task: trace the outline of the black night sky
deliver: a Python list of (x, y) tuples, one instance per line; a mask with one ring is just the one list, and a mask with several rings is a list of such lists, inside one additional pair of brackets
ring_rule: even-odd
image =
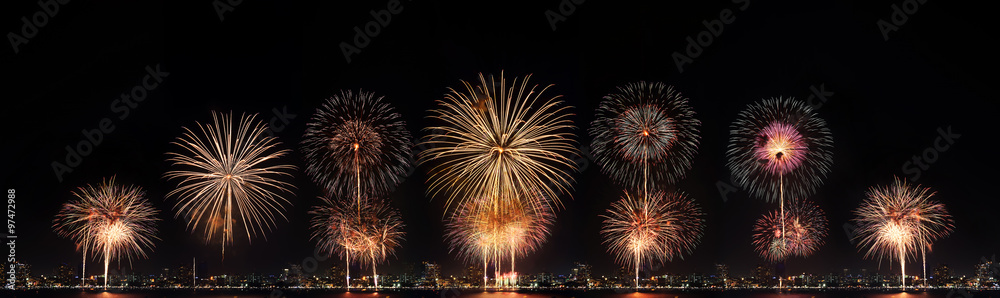
[[(822, 273), (879, 269), (879, 260), (864, 259), (843, 229), (870, 186), (889, 183), (894, 176), (917, 177), (904, 171), (904, 163), (934, 147), (940, 128), (961, 135), (920, 174), (917, 182), (933, 188), (955, 218), (955, 233), (935, 245), (927, 266), (948, 263), (957, 274), (971, 274), (974, 264), (1000, 250), (996, 186), (996, 64), (995, 15), (981, 8), (947, 1), (927, 1), (885, 40), (876, 22), (890, 19), (897, 1), (664, 1), (660, 4), (589, 0), (578, 5), (552, 30), (545, 11), (560, 14), (560, 1), (449, 3), (402, 0), (402, 9), (347, 63), (339, 45), (354, 42), (356, 26), (363, 28), (389, 1), (381, 0), (346, 5), (337, 0), (317, 3), (243, 1), (219, 17), (211, 1), (72, 1), (61, 6), (26, 44), (3, 44), (4, 124), (0, 187), (17, 190), (17, 258), (32, 265), (33, 274), (48, 274), (60, 263), (78, 264), (82, 256), (70, 240), (58, 237), (51, 229), (53, 217), (75, 188), (116, 175), (120, 183), (140, 185), (161, 213), (159, 238), (148, 258), (121, 262), (122, 271), (151, 272), (188, 263), (196, 256), (208, 274), (256, 272), (270, 274), (310, 256), (315, 243), (309, 239), (308, 212), (320, 191), (301, 170), (305, 165), (298, 150), (284, 160), (297, 166), (293, 205), (266, 240), (239, 238), (222, 259), (219, 245), (208, 245), (172, 215), (173, 202), (164, 197), (177, 183), (161, 178), (168, 167), (165, 154), (184, 126), (211, 119), (211, 110), (256, 113), (270, 121), (274, 109), (296, 115), (274, 129), (283, 147), (297, 150), (307, 120), (324, 99), (343, 89), (364, 89), (386, 97), (403, 115), (413, 136), (422, 138), (434, 100), (480, 73), (505, 73), (509, 77), (533, 74), (532, 83), (555, 85), (546, 92), (561, 94), (573, 110), (580, 144), (591, 142), (586, 132), (598, 102), (617, 85), (640, 80), (664, 81), (688, 96), (701, 122), (701, 146), (689, 174), (675, 187), (691, 194), (707, 214), (707, 229), (693, 255), (669, 263), (656, 273), (714, 273), (713, 263), (726, 263), (733, 274), (746, 275), (762, 260), (751, 247), (751, 224), (763, 213), (778, 207), (738, 191), (721, 196), (718, 182), (730, 180), (725, 156), (730, 124), (746, 105), (763, 98), (790, 96), (805, 99), (821, 88), (827, 99), (817, 111), (834, 134), (834, 168), (813, 200), (826, 211), (830, 226), (827, 244), (811, 257), (790, 259), (787, 272)], [(612, 274), (618, 267), (599, 238), (600, 216), (622, 190), (589, 161), (576, 177), (575, 192), (565, 198), (548, 243), (518, 264), (518, 271), (567, 273), (575, 261), (592, 263), (596, 275)], [(406, 265), (436, 260), (447, 274), (461, 274), (462, 267), (443, 242), (443, 201), (425, 196), (426, 168), (419, 168), (390, 196), (406, 224), (406, 242), (380, 271), (399, 274)], [(67, 145), (75, 146), (106, 117), (112, 119), (114, 129), (60, 181), (50, 164), (65, 161)], [(727, 8), (734, 20), (679, 72), (671, 53), (685, 53), (689, 37), (694, 38)], [(170, 74), (127, 114), (112, 109), (113, 101), (142, 83), (148, 65)], [(21, 36), (23, 21), (42, 9), (35, 1), (4, 1), (0, 28)], [(880, 273), (898, 272), (898, 267), (882, 261)], [(324, 272), (334, 260), (319, 263)]]

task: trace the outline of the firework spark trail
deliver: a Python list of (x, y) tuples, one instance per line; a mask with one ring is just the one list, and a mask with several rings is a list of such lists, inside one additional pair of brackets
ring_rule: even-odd
[(519, 256), (524, 256), (538, 249), (545, 241), (550, 234), (550, 230), (555, 220), (555, 214), (546, 198), (542, 197), (532, 200), (522, 201), (522, 205), (510, 208), (511, 218), (506, 226), (503, 234), (508, 246), (511, 264), (510, 274), (516, 277), (515, 264), (515, 258)]
[(688, 99), (684, 97), (671, 86), (661, 83), (636, 82), (617, 88), (617, 92), (606, 95), (596, 111), (595, 119), (591, 124), (589, 133), (593, 139), (591, 146), (595, 160), (601, 165), (604, 172), (626, 187), (648, 193), (650, 182), (672, 184), (681, 179), (692, 166), (691, 162), (699, 145), (699, 131), (700, 121), (694, 118), (695, 113), (688, 104)]
[(349, 288), (350, 282), (350, 274), (349, 265), (352, 260), (359, 260), (363, 249), (364, 241), (354, 236), (358, 235), (352, 231), (352, 219), (358, 218), (358, 201), (353, 199), (341, 200), (335, 200), (328, 197), (319, 197), (324, 204), (313, 208), (309, 213), (313, 216), (310, 222), (310, 226), (313, 230), (311, 240), (317, 240), (319, 249), (327, 251), (331, 255), (336, 254), (344, 259), (347, 264), (345, 278), (347, 279), (346, 284)]
[(537, 192), (559, 206), (559, 194), (567, 194), (573, 179), (570, 174), (578, 169), (570, 157), (579, 155), (571, 130), (576, 128), (570, 119), (569, 107), (558, 96), (542, 97), (550, 85), (536, 91), (536, 86), (528, 88), (529, 76), (519, 81), (516, 77), (510, 85), (503, 77), (487, 79), (480, 73), (478, 87), (464, 81), (465, 91), (451, 89), (444, 99), (437, 101), (439, 107), (430, 111), (429, 118), (441, 121), (445, 125), (426, 128), (433, 133), (421, 144), (429, 148), (418, 155), (421, 164), (430, 163), (428, 192), (431, 196), (447, 196), (446, 209), (457, 200), (459, 204), (469, 199), (486, 200), (496, 205), (504, 201), (517, 201), (524, 197), (537, 197), (532, 192)]
[[(781, 261), (792, 256), (806, 257), (819, 249), (823, 244), (828, 231), (826, 218), (822, 210), (813, 203), (806, 200), (793, 200), (784, 214), (784, 220), (781, 219), (782, 213), (772, 211), (757, 221), (754, 227), (753, 243), (757, 252), (766, 259), (773, 262)], [(782, 221), (790, 224), (783, 235), (781, 227)]]
[(64, 204), (54, 220), (53, 225), (53, 229), (60, 237), (69, 238), (73, 240), (78, 248), (82, 250), (82, 261), (81, 284), (85, 286), (86, 275), (86, 271), (87, 252), (93, 244), (94, 230), (97, 225), (97, 210), (99, 203), (96, 195), (89, 195), (90, 193), (101, 194), (100, 190), (88, 185), (87, 188), (80, 188), (80, 191), (73, 193), (78, 199)]
[(502, 244), (498, 226), (502, 224), (494, 214), (492, 210), (475, 206), (478, 201), (471, 200), (461, 203), (446, 225), (447, 232), (445, 237), (449, 244), (449, 253), (456, 252), (459, 257), (471, 262), (482, 260), (484, 269), (483, 273), (484, 287), (486, 287), (488, 276), (488, 267), (491, 261), (496, 262), (497, 257), (502, 251)]
[(197, 124), (200, 134), (185, 127), (185, 133), (173, 143), (181, 147), (180, 152), (167, 152), (172, 166), (180, 169), (167, 172), (164, 177), (168, 179), (180, 179), (178, 187), (168, 193), (167, 197), (176, 197), (175, 207), (176, 211), (175, 217), (183, 216), (190, 219), (186, 224), (193, 231), (202, 225), (207, 244), (216, 233), (222, 233), (222, 252), (224, 257), (226, 246), (234, 242), (234, 223), (239, 221), (249, 240), (259, 232), (266, 237), (265, 229), (271, 229), (275, 222), (276, 215), (285, 218), (282, 212), (286, 204), (292, 204), (277, 192), (290, 192), (291, 184), (280, 179), (291, 175), (288, 171), (295, 166), (285, 164), (269, 165), (274, 160), (288, 154), (289, 150), (276, 150), (278, 143), (275, 138), (264, 135), (266, 127), (256, 119), (256, 115), (242, 116), (236, 124), (232, 114), (227, 115), (213, 112), (213, 124)]
[(146, 257), (144, 249), (152, 249), (156, 231), (155, 224), (159, 212), (144, 198), (145, 192), (140, 187), (115, 185), (114, 177), (96, 187), (89, 185), (80, 188), (73, 193), (77, 200), (66, 203), (56, 217), (54, 227), (59, 235), (71, 238), (84, 248), (84, 260), (86, 260), (86, 250), (94, 251), (102, 256), (104, 261), (104, 287), (107, 287), (109, 265), (111, 260), (126, 257), (130, 262), (133, 257)]
[(358, 217), (350, 220), (357, 223), (348, 226), (351, 230), (352, 235), (347, 239), (357, 239), (360, 247), (359, 253), (367, 256), (372, 267), (373, 277), (375, 288), (378, 288), (378, 277), (376, 269), (377, 263), (384, 261), (388, 255), (394, 254), (395, 248), (400, 246), (405, 234), (402, 230), (404, 226), (396, 209), (390, 207), (387, 201), (370, 198), (363, 201), (358, 213)]
[(903, 279), (901, 287), (905, 288), (905, 263), (908, 258), (915, 257), (918, 247), (925, 246), (950, 234), (953, 228), (953, 220), (943, 204), (930, 199), (935, 193), (928, 188), (910, 184), (897, 177), (891, 185), (871, 188), (866, 199), (858, 209), (854, 211), (858, 228), (855, 238), (859, 239), (858, 246), (869, 248), (864, 257), (877, 256), (880, 262), (882, 258), (895, 259), (900, 262)]
[(627, 193), (608, 210), (609, 215), (601, 215), (605, 218), (601, 232), (610, 252), (616, 256), (616, 261), (626, 266), (633, 266), (635, 270), (635, 279), (636, 289), (639, 288), (638, 274), (641, 263), (669, 260), (691, 253), (700, 241), (704, 227), (703, 214), (700, 207), (683, 193), (671, 193), (657, 192), (649, 195), (632, 196)]

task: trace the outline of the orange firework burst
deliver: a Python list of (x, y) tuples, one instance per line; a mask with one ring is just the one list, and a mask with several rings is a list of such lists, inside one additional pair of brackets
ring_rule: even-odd
[(635, 278), (636, 288), (639, 288), (638, 275), (640, 264), (658, 261), (671, 260), (675, 257), (683, 257), (684, 253), (690, 254), (700, 241), (704, 227), (703, 214), (699, 206), (683, 193), (670, 193), (656, 192), (648, 195), (631, 196), (627, 192), (622, 199), (614, 203), (608, 211), (610, 215), (602, 215), (605, 219), (601, 233), (604, 237), (604, 242), (609, 245), (609, 251), (615, 255), (618, 262), (635, 268)]
[(115, 185), (114, 177), (96, 187), (89, 185), (80, 188), (72, 194), (78, 199), (64, 204), (54, 223), (55, 230), (59, 235), (73, 239), (83, 249), (85, 270), (87, 250), (93, 251), (101, 255), (104, 261), (104, 287), (107, 288), (107, 274), (110, 261), (124, 256), (130, 260), (135, 256), (146, 257), (144, 248), (153, 249), (152, 239), (157, 239), (155, 224), (158, 213), (144, 197), (144, 192), (140, 187)]
[[(343, 256), (348, 263), (352, 260), (367, 262), (372, 266), (375, 287), (378, 287), (378, 277), (376, 269), (376, 265), (394, 253), (395, 249), (400, 246), (405, 235), (403, 231), (404, 225), (401, 220), (398, 211), (390, 206), (387, 201), (371, 197), (365, 198), (360, 201), (352, 199), (344, 200), (335, 200), (322, 196), (323, 205), (314, 207), (309, 213), (313, 215), (311, 226), (313, 230), (312, 238), (317, 240), (321, 249)], [(350, 285), (349, 266), (347, 272), (347, 285)]]
[(899, 178), (895, 178), (892, 185), (880, 187), (873, 187), (868, 191), (868, 196), (859, 209), (855, 210), (857, 229), (856, 239), (860, 239), (858, 246), (869, 247), (865, 257), (876, 256), (880, 259), (885, 258), (894, 259), (900, 262), (903, 279), (902, 287), (905, 287), (905, 268), (906, 260), (916, 255), (918, 249), (922, 249), (934, 241), (950, 234), (953, 228), (953, 222), (944, 205), (930, 199), (935, 193), (928, 188), (910, 184)]

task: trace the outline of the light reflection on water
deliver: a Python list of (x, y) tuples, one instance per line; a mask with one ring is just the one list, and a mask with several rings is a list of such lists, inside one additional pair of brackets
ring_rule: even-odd
[[(407, 291), (347, 292), (316, 290), (284, 290), (280, 293), (289, 298), (302, 297), (329, 298), (400, 298), (409, 297), (432, 298), (594, 298), (599, 297), (622, 298), (678, 298), (723, 297), (776, 298), (842, 298), (847, 297), (880, 298), (960, 298), (971, 297), (975, 298), (1000, 297), (999, 292), (950, 293), (946, 289), (928, 292), (912, 292), (906, 293), (886, 291), (851, 291), (779, 292), (766, 290), (748, 291), (697, 291), (661, 290), (650, 292), (612, 291), (562, 291), (540, 292), (486, 292), (481, 290)], [(114, 291), (47, 290), (37, 290), (33, 291), (24, 291), (4, 292), (4, 297), (42, 297), (67, 298), (157, 298), (164, 297), (229, 298), (273, 298), (271, 291), (262, 290), (256, 291), (210, 291), (200, 290), (196, 292), (191, 290), (147, 290), (126, 292)], [(7, 292), (15, 295), (6, 296)]]

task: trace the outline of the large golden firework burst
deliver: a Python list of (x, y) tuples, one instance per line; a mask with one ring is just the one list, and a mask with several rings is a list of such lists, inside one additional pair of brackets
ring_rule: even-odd
[(577, 170), (577, 166), (570, 158), (579, 154), (571, 130), (576, 128), (570, 119), (569, 107), (557, 96), (548, 97), (542, 95), (551, 85), (536, 91), (536, 86), (529, 87), (530, 75), (521, 80), (506, 81), (502, 74), (497, 78), (490, 76), (489, 81), (480, 73), (477, 87), (463, 80), (464, 90), (451, 89), (444, 99), (436, 101), (439, 106), (431, 111), (430, 118), (443, 122), (443, 125), (427, 127), (431, 133), (422, 145), (428, 148), (419, 154), (419, 162), (430, 164), (428, 193), (434, 196), (446, 196), (448, 207), (456, 200), (486, 200), (496, 205), (503, 201), (517, 201), (524, 197), (535, 197), (537, 193), (559, 204), (559, 194), (566, 194), (573, 181), (571, 173)]
[(293, 185), (282, 180), (292, 175), (288, 172), (296, 167), (292, 165), (276, 163), (277, 159), (289, 153), (288, 149), (280, 150), (276, 148), (279, 144), (274, 137), (266, 136), (264, 124), (256, 119), (256, 115), (241, 116), (236, 123), (231, 114), (212, 113), (212, 124), (196, 124), (199, 133), (185, 127), (185, 133), (174, 142), (181, 150), (177, 152), (168, 152), (168, 161), (177, 169), (165, 173), (164, 178), (180, 180), (178, 187), (168, 193), (167, 197), (175, 197), (175, 217), (182, 216), (189, 218), (187, 225), (192, 231), (201, 226), (207, 243), (217, 234), (222, 234), (222, 253), (225, 254), (225, 247), (233, 243), (236, 228), (244, 229), (249, 240), (258, 233), (263, 234), (274, 226), (277, 215), (284, 218), (283, 209), (291, 202), (278, 193), (282, 192), (289, 193)]

